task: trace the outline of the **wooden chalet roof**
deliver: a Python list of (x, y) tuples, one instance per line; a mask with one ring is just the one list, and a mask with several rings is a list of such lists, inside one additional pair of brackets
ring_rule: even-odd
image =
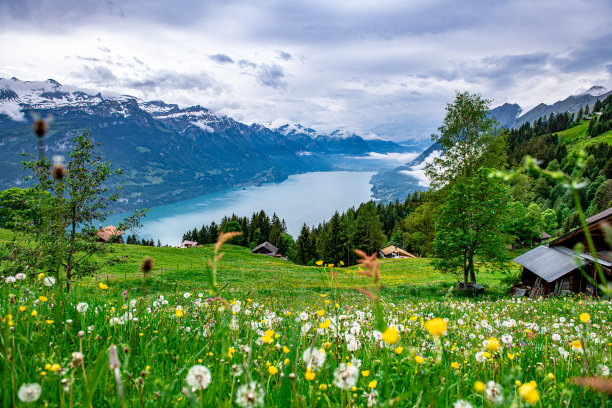
[(272, 256), (276, 255), (279, 249), (267, 241), (255, 247), (252, 251), (252, 253), (269, 254)]
[(124, 232), (125, 231), (118, 230), (115, 226), (111, 225), (104, 227), (96, 231), (96, 235), (101, 239), (106, 242), (107, 241), (113, 237), (117, 237), (121, 236)]
[[(611, 207), (585, 220), (591, 232), (599, 228), (603, 224), (607, 222), (612, 221), (612, 207)], [(554, 246), (563, 245), (572, 247), (577, 242), (573, 242), (583, 233), (583, 227), (578, 227), (573, 230), (550, 242), (550, 246)]]
[(394, 252), (402, 256), (414, 258), (416, 258), (416, 256), (400, 248), (393, 245), (390, 245), (380, 250), (386, 256)]

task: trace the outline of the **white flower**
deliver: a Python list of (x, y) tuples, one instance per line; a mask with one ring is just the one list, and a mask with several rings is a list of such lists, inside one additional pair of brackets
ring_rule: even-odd
[(185, 292), (183, 296), (186, 300), (188, 298), (192, 295), (188, 292)]
[(513, 337), (511, 335), (507, 334), (508, 335), (503, 335), (502, 334), (501, 339), (504, 344), (508, 344), (512, 343), (513, 339)]
[(204, 389), (208, 387), (212, 379), (211, 374), (208, 368), (204, 366), (200, 365), (196, 365), (191, 367), (187, 375), (186, 380), (187, 384), (192, 387), (192, 391)]
[(42, 389), (40, 385), (36, 383), (30, 384), (23, 384), (19, 389), (18, 394), (18, 398), (23, 402), (27, 403), (37, 401), (40, 396)]
[(45, 277), (43, 281), (44, 285), (48, 287), (49, 287), (53, 286), (56, 282), (55, 278), (51, 277)]
[(16, 282), (16, 278), (12, 276), (9, 276), (5, 278), (5, 282), (9, 284), (15, 283)]
[(359, 375), (359, 369), (353, 365), (347, 366), (344, 362), (334, 371), (334, 380), (333, 384), (339, 388), (344, 390), (348, 390), (352, 388), (356, 383)]
[(239, 387), (236, 394), (236, 398), (235, 402), (242, 408), (248, 408), (261, 406), (263, 405), (265, 393), (262, 387), (257, 383), (252, 381)]
[(308, 319), (309, 317), (307, 313), (306, 312), (302, 312), (299, 314), (299, 318), (303, 321), (309, 320)]
[(374, 389), (372, 389), (369, 393), (365, 393), (364, 392), (363, 397), (367, 399), (367, 407), (370, 408), (376, 405), (377, 403), (378, 392)]
[(79, 313), (85, 313), (88, 309), (88, 304), (84, 302), (82, 302), (77, 304), (76, 308)]
[(321, 368), (324, 364), (326, 359), (326, 353), (322, 350), (312, 347), (314, 348), (309, 348), (304, 351), (303, 356), (303, 360), (307, 368), (311, 368), (311, 370), (316, 371)]
[(476, 353), (474, 357), (475, 357), (476, 361), (482, 363), (480, 362), (484, 362), (486, 359), (486, 358), (483, 351), (480, 351)]
[(601, 374), (606, 377), (610, 376), (610, 369), (609, 367), (605, 365), (601, 365), (600, 368)]
[(558, 334), (556, 333), (552, 335), (552, 340), (556, 342), (560, 341), (561, 340), (561, 336)]
[(301, 331), (303, 335), (304, 334), (308, 332), (311, 328), (312, 326), (311, 324), (307, 322), (301, 327)]
[(24, 273), (17, 273), (15, 276), (16, 279), (18, 280), (22, 280), (26, 279), (26, 274)]
[(488, 401), (495, 404), (501, 404), (503, 401), (503, 391), (500, 385), (493, 381), (489, 381), (486, 385), (485, 391), (485, 395)]
[(464, 400), (458, 400), (453, 404), (453, 408), (472, 408), (472, 405), (468, 402)]

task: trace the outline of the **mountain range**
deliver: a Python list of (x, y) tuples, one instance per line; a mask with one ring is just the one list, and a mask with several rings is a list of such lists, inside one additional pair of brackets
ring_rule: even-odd
[[(440, 154), (440, 146), (434, 142), (416, 158), (395, 168), (379, 171), (371, 180), (373, 196), (378, 200), (387, 201), (404, 200), (407, 195), (415, 191), (428, 189), (428, 181), (423, 173), (427, 161)], [(490, 110), (490, 113), (502, 127), (507, 129), (516, 128), (527, 122), (531, 123), (541, 117), (547, 117), (551, 114), (568, 112), (575, 113), (587, 105), (592, 108), (597, 100), (603, 100), (612, 93), (601, 86), (595, 86), (582, 93), (570, 96), (563, 100), (550, 105), (542, 103), (522, 115), (522, 108), (517, 104), (506, 103)]]
[[(338, 131), (327, 134), (298, 125), (287, 125), (275, 128), (258, 124), (247, 125), (226, 116), (219, 116), (202, 106), (181, 107), (160, 101), (144, 101), (131, 96), (109, 96), (65, 87), (53, 80), (34, 82), (0, 78), (0, 189), (27, 185), (23, 179), (22, 153), (33, 154), (36, 150), (36, 139), (32, 132), (32, 124), (35, 117), (52, 117), (50, 130), (45, 137), (45, 150), (47, 157), (59, 155), (67, 156), (72, 138), (76, 133), (89, 129), (94, 140), (101, 143), (101, 157), (125, 171), (121, 177), (110, 180), (111, 185), (123, 185), (123, 197), (116, 210), (125, 210), (137, 207), (149, 207), (190, 198), (223, 189), (283, 180), (292, 174), (314, 171), (340, 170), (351, 158), (367, 156), (372, 153), (403, 153), (421, 151), (424, 145), (417, 143), (398, 143), (380, 140), (367, 140), (355, 134)], [(346, 167), (354, 170), (354, 163)]]

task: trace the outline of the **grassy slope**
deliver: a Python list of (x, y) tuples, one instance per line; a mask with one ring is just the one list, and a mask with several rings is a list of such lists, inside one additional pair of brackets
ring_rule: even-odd
[(558, 133), (562, 141), (568, 144), (571, 150), (582, 148), (583, 149), (588, 146), (599, 143), (605, 143), (612, 144), (612, 131), (607, 132), (594, 138), (588, 138), (586, 133), (588, 129), (589, 121), (582, 121), (579, 125)]
[[(222, 286), (228, 283), (228, 289), (243, 292), (254, 292), (270, 295), (280, 294), (291, 295), (324, 292), (336, 287), (346, 289), (367, 285), (369, 280), (359, 275), (357, 266), (346, 268), (334, 268), (336, 274), (332, 282), (329, 268), (303, 266), (262, 255), (254, 255), (246, 248), (226, 244), (224, 248), (225, 255), (220, 262), (218, 280)], [(105, 280), (112, 289), (121, 291), (127, 288), (131, 290), (160, 292), (177, 291), (203, 291), (206, 285), (206, 260), (212, 256), (212, 245), (185, 249), (166, 247), (159, 248), (136, 245), (114, 245), (114, 255), (122, 257), (123, 263), (105, 266), (97, 277), (87, 281), (92, 284), (97, 280)], [(435, 271), (431, 264), (431, 260), (426, 258), (415, 259), (382, 259), (380, 267), (383, 289), (391, 294), (399, 296), (409, 293), (420, 295), (425, 293), (438, 294), (444, 292), (458, 280), (456, 276)], [(499, 294), (505, 290), (500, 285), (501, 275), (497, 274), (483, 273), (478, 276), (479, 281), (487, 286), (492, 293)], [(145, 256), (152, 256), (156, 264), (152, 279), (145, 279), (139, 269), (140, 264)], [(0, 242), (10, 239), (10, 231), (0, 229)]]

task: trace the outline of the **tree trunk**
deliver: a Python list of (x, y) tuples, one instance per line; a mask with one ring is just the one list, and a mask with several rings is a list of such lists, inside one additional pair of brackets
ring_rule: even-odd
[(474, 255), (472, 251), (471, 250), (468, 254), (468, 268), (469, 270), (471, 283), (476, 283), (475, 271), (473, 257)]

